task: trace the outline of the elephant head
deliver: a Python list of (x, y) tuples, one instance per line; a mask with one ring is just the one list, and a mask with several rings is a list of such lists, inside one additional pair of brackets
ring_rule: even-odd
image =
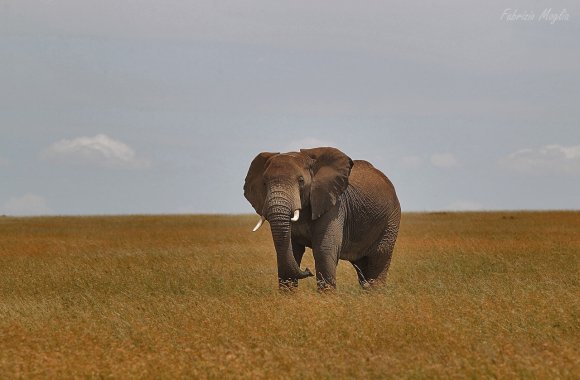
[[(352, 160), (338, 149), (327, 147), (310, 149), (301, 149), (300, 152), (278, 153), (262, 152), (255, 157), (250, 166), (245, 180), (244, 195), (261, 218), (254, 230), (258, 229), (264, 220), (269, 221), (277, 255), (278, 275), (281, 281), (293, 281), (313, 275), (308, 269), (302, 271), (294, 258), (291, 241), (291, 222), (297, 221), (301, 218), (318, 219), (328, 210), (335, 205), (340, 195), (346, 190), (351, 169), (353, 164)], [(306, 215), (303, 211), (307, 211), (311, 211)]]

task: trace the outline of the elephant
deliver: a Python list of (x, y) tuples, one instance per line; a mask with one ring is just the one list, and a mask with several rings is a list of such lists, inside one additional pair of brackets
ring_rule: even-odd
[(292, 289), (298, 286), (298, 280), (314, 275), (309, 269), (301, 270), (300, 265), (306, 247), (311, 248), (314, 256), (316, 281), (319, 290), (332, 290), (336, 288), (336, 271), (339, 259), (350, 261), (356, 271), (360, 285), (366, 290), (384, 282), (391, 260), (400, 224), (401, 210), (394, 186), (386, 176), (366, 160), (353, 160), (337, 148), (329, 147), (319, 147), (286, 153), (261, 152), (251, 162), (244, 184), (244, 195), (261, 219), (253, 230), (258, 230), (265, 220), (269, 222), (277, 258), (278, 284), (280, 289)]

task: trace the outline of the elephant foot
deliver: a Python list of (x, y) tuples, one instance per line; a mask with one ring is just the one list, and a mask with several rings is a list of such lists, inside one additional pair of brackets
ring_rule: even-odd
[(370, 280), (361, 281), (359, 282), (361, 286), (362, 289), (366, 291), (371, 291), (371, 290), (380, 288), (385, 286), (385, 281), (381, 279), (368, 279)]
[(331, 284), (325, 281), (321, 280), (317, 282), (317, 288), (319, 293), (324, 294), (331, 294), (335, 293), (336, 289), (336, 285), (335, 284)]
[(372, 288), (372, 284), (367, 281), (363, 281), (365, 282), (359, 282), (362, 289), (366, 291), (370, 291)]
[(295, 291), (298, 287), (298, 279), (286, 280), (279, 279), (279, 289), (281, 293), (291, 292)]

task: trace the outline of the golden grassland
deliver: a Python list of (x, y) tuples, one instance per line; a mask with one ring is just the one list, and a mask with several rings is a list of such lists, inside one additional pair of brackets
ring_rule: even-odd
[[(275, 255), (267, 225), (255, 234), (250, 232), (256, 221), (256, 216), (147, 216), (22, 218), (0, 217), (0, 378), (138, 377), (173, 378), (177, 377), (326, 378), (578, 378), (580, 374), (579, 268), (580, 246), (580, 212), (508, 212), (500, 213), (405, 213), (386, 287), (370, 292), (361, 291), (350, 263), (340, 262), (337, 279), (338, 289), (334, 294), (318, 294), (313, 277), (300, 282), (299, 290), (289, 295), (277, 291)], [(314, 267), (310, 250), (302, 266)]]

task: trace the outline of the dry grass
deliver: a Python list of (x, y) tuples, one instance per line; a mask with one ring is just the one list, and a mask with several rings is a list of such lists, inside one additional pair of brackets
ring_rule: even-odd
[[(338, 275), (338, 289), (335, 295), (317, 294), (314, 279), (303, 280), (296, 294), (279, 294), (275, 286), (275, 257), (267, 226), (256, 234), (249, 233), (257, 219), (252, 216), (156, 216), (52, 218), (0, 218), (0, 378), (28, 377), (139, 377), (172, 378), (177, 377), (336, 378), (356, 377), (461, 378), (572, 378), (580, 376), (579, 288), (580, 212), (527, 213), (498, 213), (405, 214), (386, 289), (366, 293), (360, 290), (350, 264), (341, 262)], [(305, 264), (312, 268), (312, 255), (308, 253)]]

